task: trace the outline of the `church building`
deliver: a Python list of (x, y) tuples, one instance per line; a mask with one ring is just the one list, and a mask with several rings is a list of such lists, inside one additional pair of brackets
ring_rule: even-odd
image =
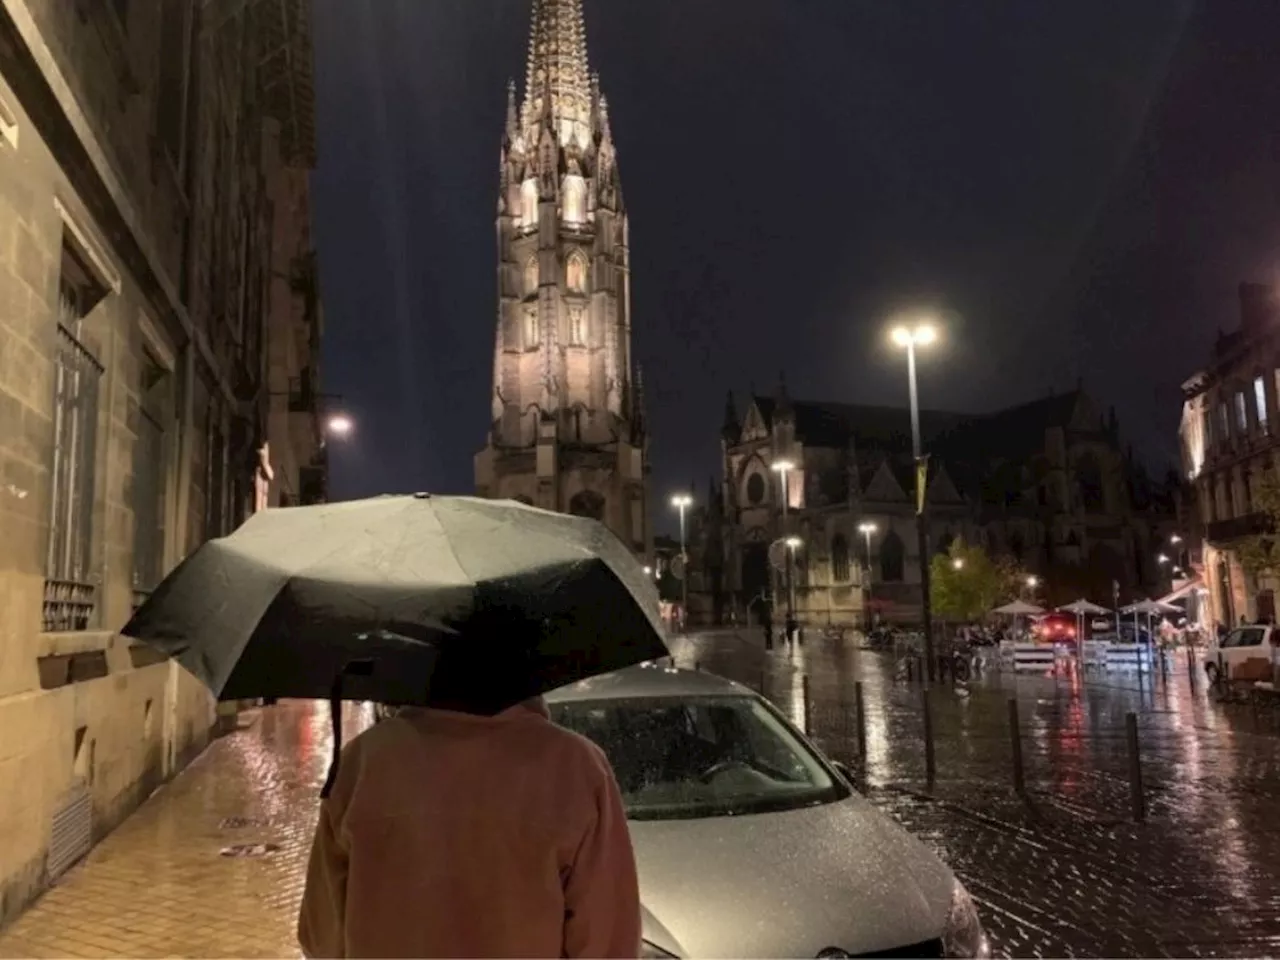
[(497, 219), (498, 285), (490, 434), (475, 458), (476, 489), (480, 496), (516, 499), (540, 507), (599, 519), (636, 553), (647, 554), (651, 537), (647, 503), (648, 443), (640, 375), (633, 364), (631, 342), (629, 233), (607, 100), (589, 69), (581, 0), (534, 0), (527, 72), (522, 97), (510, 83), (500, 159)]

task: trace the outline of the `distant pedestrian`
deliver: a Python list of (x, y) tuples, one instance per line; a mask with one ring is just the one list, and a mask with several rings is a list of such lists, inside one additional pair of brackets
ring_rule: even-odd
[[(432, 680), (432, 708), (402, 710), (358, 736), (346, 747), (330, 797), (322, 802), (299, 919), (298, 938), (305, 955), (312, 958), (423, 957), (638, 958), (641, 947), (640, 907), (636, 869), (621, 794), (605, 755), (589, 741), (552, 723), (540, 696), (515, 703), (527, 689), (518, 670), (505, 677), (489, 668), (488, 695), (482, 701), (463, 694), (462, 676), (474, 677), (483, 664), (442, 660)], [(477, 653), (459, 656), (474, 660), (485, 645), (465, 645)]]

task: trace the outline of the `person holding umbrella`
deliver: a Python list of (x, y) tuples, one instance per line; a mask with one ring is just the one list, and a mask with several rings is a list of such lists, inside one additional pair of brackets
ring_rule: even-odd
[[(551, 723), (540, 694), (555, 687), (668, 656), (655, 587), (628, 549), (599, 523), (508, 502), (419, 494), (258, 512), (230, 536), (205, 543), (162, 582), (122, 631), (174, 658), (222, 700), (283, 698), (328, 699), (335, 737), (297, 930), (308, 957), (638, 957), (642, 946), (636, 870), (619, 789), (603, 753), (588, 741)], [(342, 704), (349, 699), (402, 708), (342, 749)]]
[[(593, 743), (551, 722), (541, 696), (529, 696), (528, 672), (513, 657), (496, 670), (492, 655), (477, 644), (464, 647), (456, 658), (443, 655), (432, 679), (432, 707), (407, 709), (356, 737), (347, 747), (330, 795), (322, 802), (299, 919), (298, 940), (307, 957), (569, 957), (638, 958), (642, 929), (636, 868), (620, 792), (605, 755)], [(483, 695), (475, 694), (471, 680), (479, 672), (490, 678)]]

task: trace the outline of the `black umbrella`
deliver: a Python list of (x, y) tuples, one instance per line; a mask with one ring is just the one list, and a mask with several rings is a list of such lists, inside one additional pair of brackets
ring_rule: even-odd
[(432, 703), (428, 683), (438, 666), (449, 678), (451, 698), (486, 697), (486, 685), (503, 674), (506, 696), (517, 699), (587, 677), (667, 655), (656, 590), (637, 560), (612, 533), (596, 521), (543, 511), (514, 502), (418, 494), (258, 512), (230, 536), (205, 543), (162, 582), (122, 631), (171, 655), (222, 699), (330, 698), (360, 700), (406, 705)]

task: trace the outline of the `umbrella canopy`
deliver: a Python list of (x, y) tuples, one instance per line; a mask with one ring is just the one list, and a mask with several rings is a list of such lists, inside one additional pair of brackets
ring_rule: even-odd
[(1156, 616), (1169, 613), (1184, 613), (1179, 607), (1157, 600), (1145, 599), (1122, 608), (1121, 613), (1126, 614), (1140, 614)]
[(122, 631), (171, 655), (221, 698), (345, 698), (399, 704), (425, 704), (432, 672), (466, 649), (495, 673), (509, 659), (527, 668), (529, 694), (666, 655), (655, 587), (631, 552), (601, 524), (512, 502), (420, 494), (262, 511), (230, 536), (205, 543), (162, 582)]
[(1109, 609), (1082, 598), (1069, 604), (1057, 608), (1061, 612), (1066, 612), (1081, 615), (1098, 615), (1110, 613)]
[(1003, 615), (1038, 615), (1046, 612), (1040, 607), (1020, 600), (1016, 600), (994, 609), (991, 613)]

